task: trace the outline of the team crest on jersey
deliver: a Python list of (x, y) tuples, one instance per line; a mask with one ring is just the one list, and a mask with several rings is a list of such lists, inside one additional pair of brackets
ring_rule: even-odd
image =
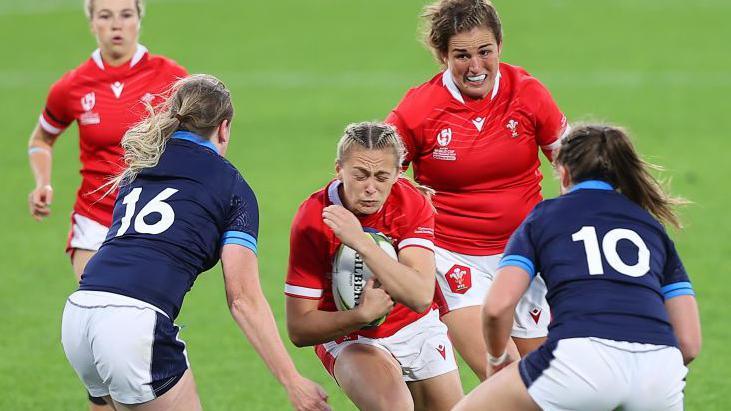
[(459, 294), (465, 294), (471, 287), (471, 269), (468, 267), (460, 265), (453, 265), (446, 274), (446, 278), (452, 292)]
[(507, 129), (511, 130), (511, 136), (516, 139), (519, 135), (517, 128), (519, 124), (518, 121), (514, 120), (515, 119), (510, 119), (506, 125)]
[(84, 95), (81, 99), (81, 105), (84, 112), (80, 115), (79, 120), (79, 125), (88, 125), (99, 124), (100, 120), (99, 114), (92, 111), (95, 105), (95, 94), (93, 91)]
[(451, 128), (447, 128), (440, 130), (436, 137), (436, 140), (439, 146), (439, 147), (434, 150), (433, 154), (433, 158), (439, 160), (443, 160), (452, 161), (456, 160), (456, 152), (453, 150), (447, 147), (452, 140), (452, 132)]

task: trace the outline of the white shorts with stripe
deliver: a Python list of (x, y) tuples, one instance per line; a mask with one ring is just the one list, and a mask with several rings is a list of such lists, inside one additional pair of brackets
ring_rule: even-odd
[(123, 404), (138, 404), (152, 400), (166, 392), (178, 382), (189, 365), (185, 345), (178, 337), (179, 329), (159, 308), (140, 300), (116, 294), (97, 291), (77, 291), (68, 298), (63, 314), (62, 327), (62, 344), (68, 360), (92, 396), (101, 397), (109, 395), (116, 401)]
[(316, 353), (329, 373), (334, 377), (334, 366), (338, 356), (345, 348), (353, 344), (364, 344), (373, 346), (385, 351), (394, 357), (401, 367), (404, 381), (410, 382), (423, 380), (441, 375), (457, 369), (456, 361), (451, 343), (447, 335), (447, 328), (439, 319), (437, 311), (433, 311), (401, 329), (389, 337), (375, 339), (360, 336), (356, 338), (333, 341), (315, 346)]
[[(435, 246), (435, 254), (437, 273), (437, 296), (436, 301), (439, 306), (441, 315), (462, 308), (473, 306), (481, 306), (493, 282), (502, 254), (486, 256), (476, 256), (461, 254)], [(547, 328), (551, 318), (548, 304), (545, 298), (547, 290), (544, 281), (540, 276), (536, 276), (516, 307), (512, 336), (522, 338), (532, 338), (545, 337), (548, 332)]]
[(80, 249), (84, 250), (97, 251), (104, 241), (107, 235), (109, 227), (104, 226), (96, 221), (73, 212), (71, 216), (71, 228), (69, 234), (66, 251), (70, 252), (74, 249)]
[(551, 410), (601, 411), (619, 409), (626, 411), (683, 411), (683, 391), (687, 369), (683, 364), (682, 354), (676, 347), (616, 341), (592, 337), (584, 338), (571, 338), (547, 343), (521, 360), (519, 367), (520, 374), (529, 394), (542, 409)]

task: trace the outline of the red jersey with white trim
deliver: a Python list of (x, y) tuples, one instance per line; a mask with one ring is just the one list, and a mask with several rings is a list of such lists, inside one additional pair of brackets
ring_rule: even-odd
[(492, 255), (502, 253), (511, 234), (538, 202), (542, 199), (541, 194), (538, 148), (542, 148), (548, 157), (568, 130), (566, 119), (545, 87), (522, 68), (501, 63), (491, 95), (481, 100), (472, 100), (461, 95), (449, 71), (441, 72), (428, 82), (410, 90), (385, 121), (396, 127), (408, 150), (405, 166), (413, 162), (415, 179), (421, 184), (429, 186), (438, 191), (433, 198), (436, 209), (436, 246), (468, 255)]
[(123, 169), (123, 150), (120, 143), (125, 132), (147, 114), (141, 101), (146, 101), (155, 105), (161, 101), (160, 94), (179, 78), (187, 76), (187, 71), (175, 62), (165, 57), (152, 55), (142, 46), (138, 46), (137, 52), (129, 62), (115, 68), (104, 64), (99, 50), (94, 51), (91, 58), (75, 69), (68, 72), (52, 85), (48, 95), (45, 108), (39, 119), (40, 125), (46, 132), (55, 135), (59, 134), (74, 121), (78, 123), (82, 182), (77, 194), (74, 211), (106, 226), (110, 226), (116, 193), (102, 198), (105, 190), (94, 191), (107, 182), (110, 176), (115, 175)]
[[(315, 193), (302, 203), (293, 221), (291, 231), (289, 264), (285, 286), (285, 294), (291, 297), (313, 299), (319, 300), (319, 309), (325, 311), (337, 311), (332, 292), (332, 262), (341, 242), (323, 221), (322, 212), (325, 207), (334, 204), (342, 205), (338, 191), (341, 182), (336, 180), (331, 182), (323, 189)], [(434, 211), (429, 200), (406, 179), (400, 178), (394, 185), (381, 210), (371, 215), (359, 217), (359, 221), (364, 228), (372, 228), (388, 236), (398, 252), (408, 247), (422, 247), (433, 251), (434, 227)], [(382, 338), (392, 335), (400, 329), (427, 314), (430, 310), (418, 314), (401, 304), (397, 303), (382, 325), (352, 333), (348, 338), (355, 338), (359, 335), (371, 338)]]

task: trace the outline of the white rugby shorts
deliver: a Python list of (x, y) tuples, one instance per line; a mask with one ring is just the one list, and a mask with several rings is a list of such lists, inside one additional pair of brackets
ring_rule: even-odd
[(436, 310), (432, 311), (388, 337), (375, 339), (359, 336), (353, 339), (337, 340), (315, 346), (316, 353), (329, 373), (334, 377), (334, 366), (338, 356), (345, 348), (353, 344), (364, 344), (373, 346), (383, 350), (393, 356), (401, 366), (404, 382), (419, 381), (438, 376), (456, 370), (457, 366), (452, 346), (447, 334), (447, 328), (440, 320)]
[(620, 409), (627, 411), (655, 410), (674, 411), (683, 411), (683, 391), (687, 369), (683, 364), (682, 354), (677, 347), (616, 341), (592, 337), (584, 338), (571, 338), (546, 343), (520, 361), (519, 366), (520, 374), (529, 394), (542, 409), (559, 411), (564, 410), (594, 411)]
[[(483, 256), (476, 256), (461, 254), (435, 246), (435, 254), (437, 277), (436, 301), (441, 315), (462, 308), (473, 306), (481, 306), (494, 280), (502, 254)], [(546, 336), (551, 317), (549, 307), (545, 297), (547, 291), (545, 283), (539, 274), (534, 279), (516, 307), (513, 328), (511, 335), (520, 338), (537, 338)]]
[(80, 249), (93, 251), (97, 251), (104, 241), (107, 235), (109, 227), (104, 226), (96, 221), (73, 212), (71, 218), (71, 228), (69, 234), (66, 251), (70, 252), (74, 249)]
[(176, 384), (189, 366), (185, 345), (178, 337), (179, 329), (159, 308), (140, 300), (116, 294), (97, 291), (77, 291), (68, 298), (63, 314), (62, 327), (62, 344), (68, 360), (92, 397), (103, 397), (109, 395), (116, 401), (123, 404), (137, 404), (153, 400), (166, 392)]

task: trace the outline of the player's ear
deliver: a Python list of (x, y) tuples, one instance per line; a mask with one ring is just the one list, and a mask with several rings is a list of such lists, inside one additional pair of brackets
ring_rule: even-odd
[(229, 120), (223, 120), (221, 124), (219, 125), (216, 133), (216, 137), (220, 144), (224, 144), (228, 142), (230, 138), (230, 124)]
[(563, 194), (567, 192), (570, 187), (571, 187), (572, 183), (569, 170), (563, 165), (559, 164), (556, 167), (559, 174), (559, 178), (561, 185), (561, 193)]

